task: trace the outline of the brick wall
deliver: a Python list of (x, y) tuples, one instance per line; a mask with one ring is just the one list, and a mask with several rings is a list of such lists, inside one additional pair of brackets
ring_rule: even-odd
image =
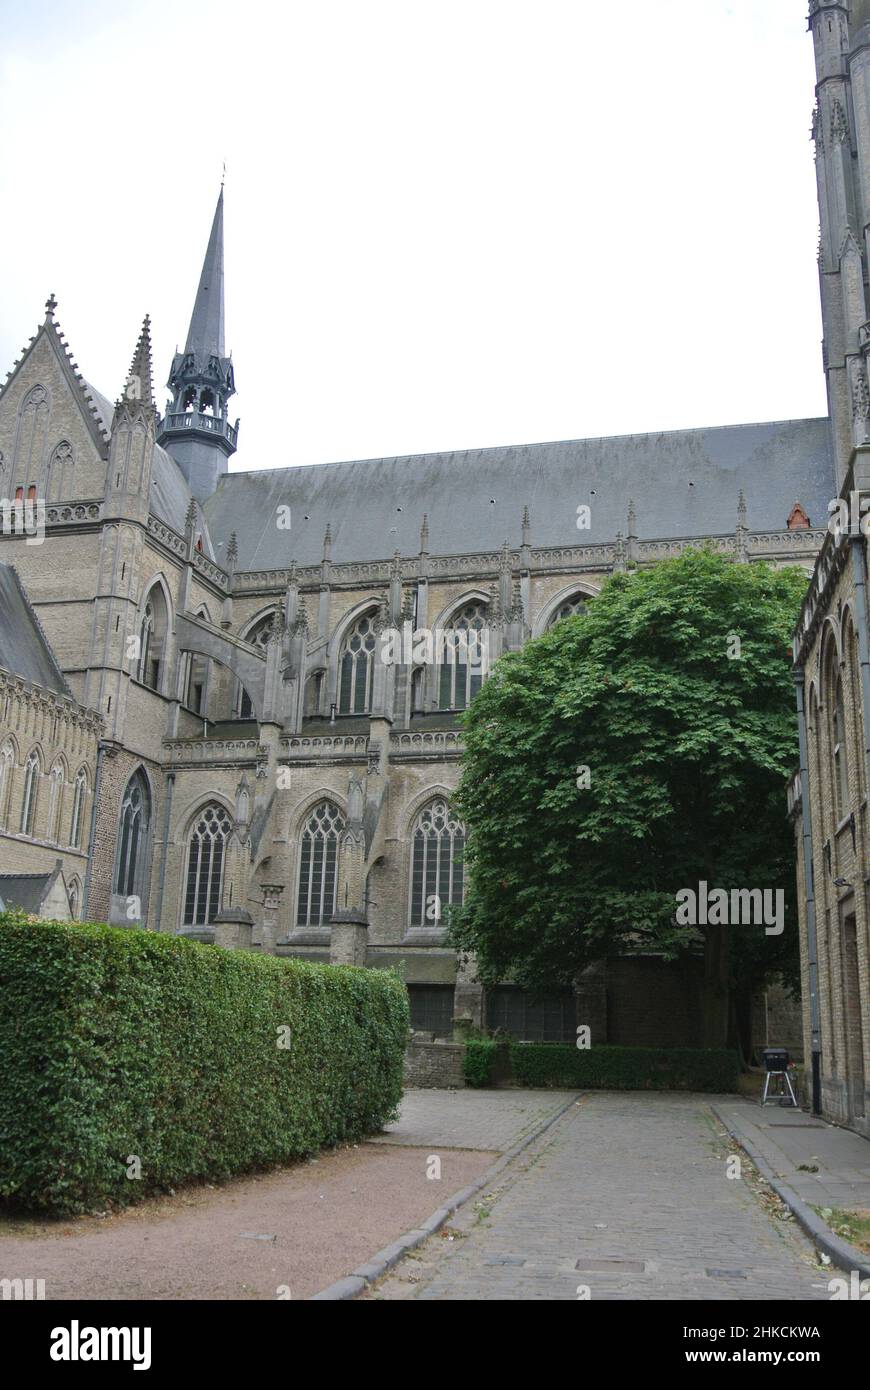
[(404, 1077), (405, 1085), (410, 1088), (463, 1088), (465, 1084), (463, 1072), (464, 1044), (447, 1041), (424, 1041), (415, 1036), (409, 1044), (405, 1056)]

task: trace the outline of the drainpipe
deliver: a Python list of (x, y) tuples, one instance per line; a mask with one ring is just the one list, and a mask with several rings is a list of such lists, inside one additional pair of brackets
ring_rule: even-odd
[(101, 739), (98, 743), (94, 790), (89, 837), (89, 846), (84, 889), (83, 892), (85, 920), (90, 920), (90, 891), (92, 879), (93, 860), (95, 845), (95, 835), (97, 812), (100, 798), (104, 753), (104, 745)]
[(868, 635), (868, 618), (867, 589), (863, 551), (864, 545), (864, 536), (850, 536), (853, 566), (853, 575), (856, 598), (855, 604), (857, 617), (861, 692), (867, 785), (870, 789), (870, 635)]
[(814, 891), (811, 814), (810, 809), (806, 726), (804, 703), (804, 672), (802, 667), (796, 667), (794, 675), (798, 714), (802, 833), (805, 888), (805, 904), (811, 1023), (811, 1039), (812, 1111), (815, 1116), (821, 1114), (821, 1047), (818, 990), (818, 972)]
[(171, 807), (175, 781), (175, 773), (168, 773), (167, 778), (167, 798), (164, 819), (161, 868), (156, 911), (156, 930), (160, 930), (166, 871)]

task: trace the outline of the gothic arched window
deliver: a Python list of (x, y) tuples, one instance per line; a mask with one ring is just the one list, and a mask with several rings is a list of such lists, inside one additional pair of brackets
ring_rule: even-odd
[(82, 767), (75, 777), (70, 835), (70, 845), (75, 848), (81, 848), (81, 841), (83, 824), (85, 800), (88, 789), (88, 778), (86, 770)]
[(375, 613), (372, 611), (359, 617), (345, 635), (342, 645), (339, 667), (340, 676), (338, 708), (340, 713), (360, 714), (370, 711), (373, 679), (375, 644)]
[(587, 610), (588, 597), (583, 594), (576, 594), (562, 602), (556, 609), (549, 619), (548, 628), (552, 627), (561, 620), (568, 617), (584, 614)]
[(484, 630), (486, 626), (486, 606), (481, 602), (475, 601), (465, 605), (456, 613), (445, 631), (438, 656), (439, 661), (438, 704), (440, 709), (465, 709), (481, 687), (484, 673), (487, 636)]
[(11, 740), (7, 739), (0, 749), (0, 827), (5, 827), (8, 821), (8, 816), (15, 762), (15, 750)]
[(465, 841), (464, 826), (451, 813), (447, 800), (442, 797), (429, 802), (418, 814), (412, 832), (410, 903), (409, 924), (413, 928), (436, 927), (442, 921), (446, 906), (463, 903), (464, 877), (463, 857)]
[(233, 829), (233, 822), (225, 809), (217, 803), (209, 803), (197, 816), (189, 838), (183, 925), (188, 926), (205, 925), (213, 921), (221, 907), (226, 843)]
[(45, 491), (46, 501), (62, 501), (70, 495), (74, 476), (74, 467), (75, 457), (73, 448), (69, 440), (61, 440), (53, 449), (49, 460)]
[(63, 790), (65, 781), (63, 764), (57, 761), (52, 767), (50, 772), (49, 805), (47, 824), (46, 838), (53, 842), (59, 842), (61, 833), (60, 825), (62, 812)]
[(20, 826), (20, 833), (29, 836), (33, 834), (38, 796), (38, 781), (41, 770), (39, 754), (34, 749), (28, 756), (25, 765), (24, 788)]
[(850, 802), (849, 789), (847, 741), (845, 712), (842, 680), (838, 674), (836, 681), (832, 714), (832, 725), (831, 734), (835, 789), (838, 820), (847, 814)]
[(316, 805), (310, 814), (301, 836), (297, 907), (297, 923), (301, 926), (320, 926), (331, 917), (336, 905), (336, 880), (339, 837), (344, 828), (344, 820), (340, 810), (332, 801), (324, 800)]
[(146, 864), (151, 811), (147, 784), (142, 773), (137, 771), (128, 784), (121, 805), (115, 877), (115, 892), (122, 896), (142, 896), (142, 887), (146, 880)]
[(160, 584), (154, 584), (147, 598), (140, 625), (138, 680), (156, 691), (160, 689), (168, 624), (167, 604)]

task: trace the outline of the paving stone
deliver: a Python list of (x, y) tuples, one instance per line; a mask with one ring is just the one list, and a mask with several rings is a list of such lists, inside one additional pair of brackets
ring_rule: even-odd
[[(812, 1246), (795, 1225), (772, 1219), (744, 1180), (726, 1177), (725, 1145), (719, 1150), (706, 1098), (671, 1094), (654, 1097), (595, 1092), (567, 1110), (549, 1132), (507, 1170), (504, 1183), (487, 1203), (489, 1218), (469, 1226), (464, 1238), (444, 1244), (428, 1264), (415, 1265), (420, 1277), (408, 1297), (424, 1300), (577, 1299), (588, 1286), (592, 1300), (828, 1300), (827, 1276), (815, 1263)], [(466, 1121), (472, 1127), (473, 1092), (466, 1092)]]

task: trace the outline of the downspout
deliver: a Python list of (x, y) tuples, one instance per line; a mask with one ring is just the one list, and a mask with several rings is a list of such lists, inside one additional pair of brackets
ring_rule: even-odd
[(98, 743), (94, 793), (93, 799), (89, 837), (89, 846), (84, 888), (83, 892), (85, 920), (90, 920), (90, 892), (91, 888), (97, 812), (100, 799), (104, 752), (104, 744), (101, 739)]
[(853, 565), (853, 577), (855, 587), (858, 635), (863, 728), (865, 747), (865, 760), (867, 776), (867, 785), (870, 789), (870, 635), (868, 629), (867, 589), (863, 554), (864, 544), (864, 535), (850, 536)]
[(166, 871), (171, 808), (175, 781), (175, 773), (168, 773), (167, 778), (167, 798), (164, 819), (161, 868), (156, 911), (156, 930), (160, 930)]
[(821, 1114), (821, 1047), (818, 990), (818, 972), (813, 869), (812, 834), (809, 788), (806, 722), (804, 704), (804, 672), (802, 667), (796, 667), (794, 675), (797, 703), (801, 792), (801, 812), (805, 890), (805, 904), (811, 1024), (811, 1037), (812, 1113), (817, 1115)]

